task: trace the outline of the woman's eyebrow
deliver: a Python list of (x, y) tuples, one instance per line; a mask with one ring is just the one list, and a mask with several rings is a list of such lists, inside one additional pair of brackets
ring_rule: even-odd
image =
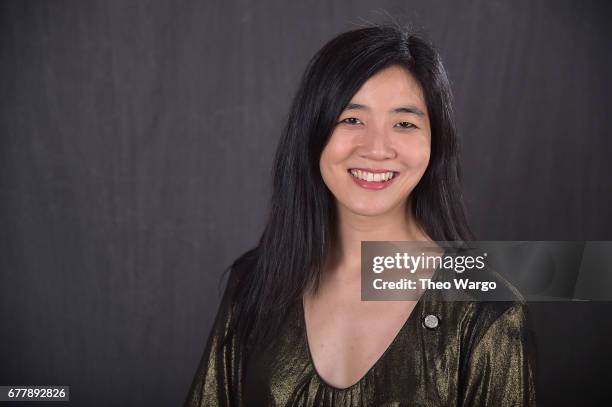
[[(416, 107), (411, 105), (403, 106), (390, 109), (390, 113), (405, 113), (414, 114), (421, 117), (425, 116), (425, 113)], [(367, 106), (362, 104), (356, 103), (349, 103), (345, 109), (345, 110), (365, 110), (367, 111), (372, 110)]]
[(402, 106), (391, 110), (393, 111), (391, 112), (400, 113), (409, 113), (414, 114), (421, 117), (425, 116), (425, 113), (416, 107), (414, 106)]

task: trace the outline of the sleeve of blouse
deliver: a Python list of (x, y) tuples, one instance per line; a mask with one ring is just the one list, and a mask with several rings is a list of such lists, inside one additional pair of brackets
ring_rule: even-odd
[(459, 402), (459, 406), (536, 406), (535, 379), (535, 344), (532, 333), (528, 326), (526, 305), (521, 302), (516, 302), (492, 322), (481, 337), (468, 357), (466, 376)]
[(184, 407), (206, 407), (237, 406), (241, 405), (242, 383), (242, 372), (243, 368), (242, 355), (239, 349), (237, 342), (233, 337), (224, 344), (224, 337), (228, 329), (232, 314), (231, 302), (237, 283), (236, 271), (232, 269), (219, 307), (202, 357), (193, 380)]

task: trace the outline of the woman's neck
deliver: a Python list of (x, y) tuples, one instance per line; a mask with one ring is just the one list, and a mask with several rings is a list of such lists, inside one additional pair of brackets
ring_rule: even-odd
[(327, 277), (334, 277), (344, 279), (359, 278), (361, 257), (361, 241), (432, 241), (419, 226), (411, 210), (404, 205), (384, 214), (375, 216), (367, 216), (356, 214), (339, 204), (337, 212), (338, 216), (337, 230), (335, 247), (333, 247), (326, 268)]

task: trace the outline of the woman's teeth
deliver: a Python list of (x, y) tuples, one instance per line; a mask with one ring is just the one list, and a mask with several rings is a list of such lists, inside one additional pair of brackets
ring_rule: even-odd
[(374, 173), (369, 172), (355, 169), (351, 169), (350, 172), (354, 177), (370, 182), (376, 182), (387, 181), (393, 178), (395, 173), (394, 172)]

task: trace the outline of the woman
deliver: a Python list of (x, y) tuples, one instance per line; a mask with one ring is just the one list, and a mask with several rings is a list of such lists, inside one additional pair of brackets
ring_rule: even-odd
[(464, 213), (460, 188), (460, 174), (450, 86), (437, 52), (419, 36), (396, 27), (383, 25), (363, 28), (341, 34), (324, 46), (309, 63), (295, 98), (275, 156), (272, 204), (266, 227), (257, 247), (242, 256), (231, 265), (229, 280), (205, 352), (188, 395), (187, 406), (245, 405), (250, 406), (367, 406), (534, 405), (533, 348), (523, 300), (508, 302), (444, 302), (427, 289), (417, 301), (360, 301), (360, 241), (468, 241), (472, 238)]

